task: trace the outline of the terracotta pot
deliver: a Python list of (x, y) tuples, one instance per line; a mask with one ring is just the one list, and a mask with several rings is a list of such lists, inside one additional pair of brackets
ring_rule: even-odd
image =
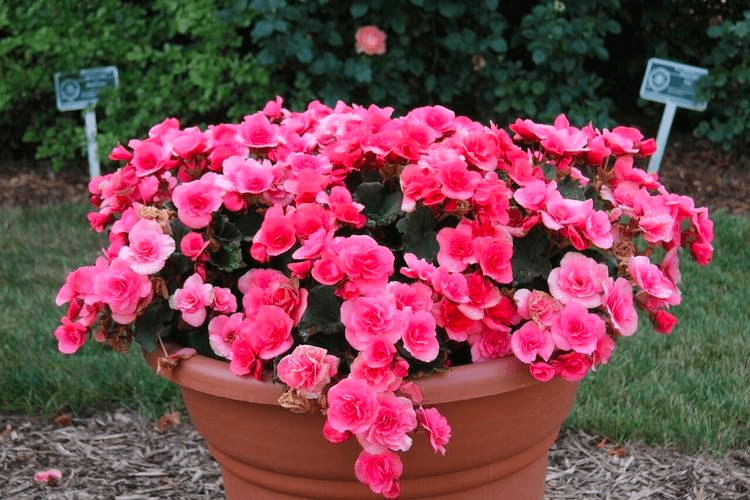
[[(425, 397), (425, 407), (436, 406), (453, 427), (453, 438), (444, 457), (433, 453), (424, 435), (416, 434), (411, 451), (401, 454), (405, 472), (401, 480), (401, 498), (444, 500), (542, 499), (548, 452), (574, 402), (577, 385), (557, 379), (547, 383), (536, 382), (515, 358), (507, 358), (490, 363), (455, 367), (442, 374), (428, 377), (419, 381)], [(380, 498), (354, 478), (353, 468), (361, 446), (353, 439), (335, 446), (322, 437), (323, 416), (317, 413), (299, 415), (279, 407), (277, 400), (284, 390), (283, 385), (237, 377), (229, 371), (228, 363), (200, 356), (181, 361), (178, 369), (164, 375), (179, 385), (192, 422), (205, 439), (210, 451), (221, 467), (227, 497), (231, 500), (331, 499), (346, 500)], [(146, 354), (147, 361), (155, 368), (159, 353)]]

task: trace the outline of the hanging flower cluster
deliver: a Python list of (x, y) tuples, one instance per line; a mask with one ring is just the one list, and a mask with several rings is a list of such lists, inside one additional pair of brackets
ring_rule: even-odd
[(56, 302), (70, 305), (55, 334), (61, 352), (74, 353), (90, 336), (123, 352), (134, 339), (149, 347), (167, 340), (228, 361), (234, 374), (262, 379), (271, 373), (289, 387), (284, 406), (306, 409), (313, 402), (326, 409), (325, 437), (334, 444), (355, 437), (363, 449), (353, 468), (358, 479), (386, 498), (398, 497), (402, 464), (398, 452), (408, 451), (416, 431), (424, 432), (436, 453), (444, 454), (451, 437), (451, 427), (435, 408), (423, 408), (418, 387), (409, 378), (455, 365), (514, 356), (541, 382), (557, 377), (574, 382), (611, 357), (617, 337), (635, 334), (640, 308), (662, 333), (669, 334), (677, 321), (668, 309), (680, 303), (678, 249), (686, 246), (701, 265), (711, 261), (713, 230), (706, 208), (696, 208), (691, 198), (668, 193), (655, 176), (635, 167), (635, 162), (654, 153), (655, 143), (632, 128), (575, 128), (562, 115), (550, 126), (519, 119), (506, 130), (480, 124), (440, 106), (419, 108), (395, 119), (390, 108), (311, 104), (305, 112), (290, 112), (278, 98), (238, 124), (183, 128), (172, 118), (152, 128), (147, 137), (113, 149), (110, 158), (125, 164), (116, 172), (93, 179), (89, 186), (95, 211), (88, 215), (94, 231), (107, 231), (109, 244), (94, 264), (70, 272)]

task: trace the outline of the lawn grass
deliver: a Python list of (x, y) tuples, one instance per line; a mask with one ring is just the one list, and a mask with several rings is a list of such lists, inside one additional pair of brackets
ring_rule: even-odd
[[(729, 448), (750, 448), (750, 313), (750, 244), (750, 219), (716, 214), (716, 258), (709, 268), (701, 268), (682, 255), (683, 303), (674, 311), (681, 320), (671, 336), (658, 335), (645, 326), (633, 337), (621, 340), (610, 364), (602, 367), (582, 382), (578, 400), (566, 426), (600, 432), (617, 441), (640, 440), (650, 444), (673, 446), (685, 452), (704, 451), (721, 454)], [(92, 406), (113, 404), (131, 406), (152, 417), (168, 409), (181, 408), (178, 392), (172, 384), (152, 375), (136, 348), (127, 356), (104, 351), (93, 341), (72, 357), (58, 353), (52, 333), (63, 311), (54, 306), (54, 297), (69, 270), (94, 262), (102, 237), (89, 231), (85, 219), (86, 207), (67, 205), (47, 208), (0, 210), (0, 397), (0, 410), (48, 415), (66, 406), (77, 412)]]

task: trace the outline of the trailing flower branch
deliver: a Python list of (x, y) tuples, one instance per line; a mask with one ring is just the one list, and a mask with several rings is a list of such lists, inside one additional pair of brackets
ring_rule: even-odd
[[(617, 338), (635, 334), (640, 308), (661, 333), (669, 334), (677, 321), (668, 309), (680, 303), (678, 249), (686, 246), (701, 265), (711, 262), (713, 230), (706, 208), (696, 208), (691, 198), (672, 194), (635, 163), (655, 152), (655, 143), (633, 128), (573, 128), (561, 114), (551, 126), (518, 119), (506, 130), (480, 124), (440, 106), (420, 108), (394, 119), (390, 108), (311, 104), (305, 112), (290, 112), (278, 98), (238, 124), (183, 128), (170, 118), (150, 130), (147, 138), (114, 148), (109, 158), (125, 163), (118, 171), (92, 180), (89, 186), (95, 211), (88, 215), (93, 230), (107, 232), (109, 244), (94, 264), (70, 272), (56, 302), (70, 305), (55, 334), (60, 352), (74, 353), (90, 338), (124, 352), (134, 339), (149, 349), (167, 340), (228, 361), (234, 374), (262, 379), (271, 375), (290, 387), (280, 403), (295, 411), (307, 411), (317, 404), (325, 413), (324, 436), (335, 444), (355, 437), (363, 449), (354, 465), (355, 477), (386, 498), (398, 498), (403, 467), (398, 453), (409, 451), (415, 432), (423, 430), (436, 453), (445, 454), (451, 435), (449, 423), (435, 408), (424, 408), (418, 387), (410, 379), (456, 365), (514, 356), (541, 382), (557, 377), (574, 383), (611, 358)], [(190, 353), (184, 352), (164, 362), (165, 370)]]

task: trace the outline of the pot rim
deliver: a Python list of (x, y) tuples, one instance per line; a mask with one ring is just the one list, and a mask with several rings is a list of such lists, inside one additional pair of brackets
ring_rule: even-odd
[[(425, 405), (454, 402), (483, 397), (513, 391), (529, 386), (542, 383), (531, 376), (526, 366), (512, 355), (500, 359), (482, 363), (450, 367), (445, 371), (413, 379), (423, 392)], [(218, 397), (261, 404), (278, 405), (278, 399), (287, 389), (286, 385), (269, 380), (259, 381), (253, 378), (237, 376), (229, 370), (229, 362), (210, 358), (198, 354), (188, 359), (182, 359), (177, 367), (170, 371), (160, 371), (161, 375), (182, 387), (206, 393)], [(159, 348), (151, 352), (143, 352), (146, 361), (155, 370), (162, 354)], [(167, 352), (173, 352), (181, 347), (174, 345), (166, 345)]]

